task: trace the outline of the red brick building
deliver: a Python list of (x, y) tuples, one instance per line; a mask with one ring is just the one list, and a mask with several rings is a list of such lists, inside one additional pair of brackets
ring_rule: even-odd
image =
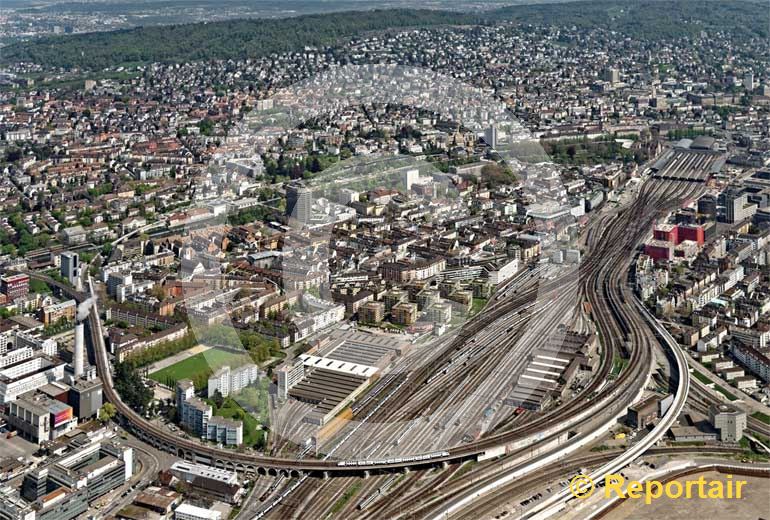
[(0, 277), (0, 292), (7, 296), (8, 300), (12, 301), (18, 298), (22, 298), (28, 295), (29, 291), (29, 283), (30, 279), (28, 275), (24, 274), (15, 274)]

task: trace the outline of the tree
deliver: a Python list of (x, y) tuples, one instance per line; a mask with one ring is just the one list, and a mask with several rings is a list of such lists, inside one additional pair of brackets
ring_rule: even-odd
[(212, 398), (215, 405), (217, 409), (221, 409), (224, 403), (224, 398), (219, 389), (216, 389)]
[(143, 413), (147, 410), (150, 403), (153, 397), (153, 393), (151, 389), (147, 387), (131, 362), (127, 361), (122, 363), (115, 363), (115, 375), (114, 380), (116, 389), (126, 403), (138, 412)]
[(36, 279), (31, 279), (29, 286), (31, 292), (41, 294), (50, 294), (51, 290), (49, 286), (44, 282)]
[(101, 423), (106, 423), (113, 419), (117, 413), (116, 409), (112, 403), (107, 402), (103, 404), (98, 413), (98, 417)]

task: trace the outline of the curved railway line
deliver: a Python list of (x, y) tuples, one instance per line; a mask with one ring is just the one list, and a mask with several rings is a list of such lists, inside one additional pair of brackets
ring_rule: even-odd
[[(606, 411), (612, 402), (617, 407), (629, 404), (645, 385), (652, 360), (652, 336), (644, 320), (626, 301), (628, 290), (625, 283), (626, 271), (640, 240), (658, 214), (674, 207), (695, 194), (694, 184), (678, 181), (664, 181), (645, 191), (625, 210), (598, 220), (597, 224), (607, 224), (601, 233), (592, 232), (589, 240), (591, 248), (578, 273), (565, 283), (560, 279), (545, 282), (542, 286), (495, 305), (467, 324), (454, 341), (437, 356), (408, 376), (408, 380), (370, 420), (374, 422), (392, 416), (423, 386), (430, 376), (438, 370), (475, 335), (500, 317), (536, 299), (538, 292), (550, 296), (574, 289), (591, 304), (593, 317), (600, 335), (602, 347), (601, 363), (595, 378), (575, 399), (525, 424), (492, 434), (469, 444), (447, 448), (448, 456), (423, 461), (341, 467), (333, 460), (293, 459), (263, 456), (212, 447), (175, 435), (141, 416), (122, 401), (113, 388), (111, 370), (96, 306), (92, 307), (87, 321), (98, 372), (103, 379), (105, 398), (114, 404), (125, 425), (147, 442), (182, 457), (251, 473), (298, 476), (304, 472), (345, 475), (354, 472), (434, 465), (438, 462), (463, 461), (477, 456), (493, 448), (546, 432), (545, 437), (572, 427), (589, 416)], [(612, 383), (606, 384), (616, 355), (628, 357), (628, 365)], [(50, 283), (81, 302), (86, 296), (43, 275), (29, 274)], [(566, 298), (566, 303), (557, 302), (558, 308), (567, 311), (575, 303)], [(507, 338), (494, 351), (504, 351), (513, 339)]]

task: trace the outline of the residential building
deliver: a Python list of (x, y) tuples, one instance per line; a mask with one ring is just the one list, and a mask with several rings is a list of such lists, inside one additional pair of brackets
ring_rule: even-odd
[(236, 393), (254, 383), (258, 380), (258, 369), (256, 365), (252, 364), (248, 364), (232, 369), (228, 366), (223, 366), (209, 378), (207, 390), (209, 398), (213, 397), (218, 390), (222, 396), (227, 397), (232, 393)]
[(243, 421), (230, 419), (218, 416), (213, 416), (208, 421), (206, 439), (218, 443), (228, 446), (240, 446), (243, 442)]
[(406, 326), (411, 325), (417, 321), (418, 307), (416, 303), (399, 303), (392, 308), (391, 312), (394, 323)]
[(382, 302), (375, 302), (368, 302), (359, 308), (358, 314), (360, 323), (372, 323), (374, 324), (379, 323), (384, 319), (385, 313), (385, 304)]

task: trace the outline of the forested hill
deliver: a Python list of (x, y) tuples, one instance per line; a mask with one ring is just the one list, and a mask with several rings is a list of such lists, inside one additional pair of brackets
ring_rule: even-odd
[(702, 31), (725, 31), (745, 36), (770, 37), (770, 12), (767, 1), (757, 0), (585, 0), (566, 4), (552, 4), (504, 7), (492, 13), (502, 20), (537, 25), (553, 25), (583, 28), (600, 27), (634, 37), (653, 40), (678, 38), (697, 35)]
[(479, 23), (480, 17), (475, 15), (444, 11), (399, 9), (310, 15), (279, 19), (253, 19), (165, 26), (140, 27), (124, 30), (42, 38), (34, 41), (14, 44), (0, 50), (0, 63), (31, 62), (54, 67), (98, 69), (117, 65), (156, 62), (181, 62), (216, 59), (235, 59), (266, 56), (275, 53), (300, 50), (307, 46), (314, 47), (328, 46), (366, 32), (411, 27)]
[(215, 59), (236, 59), (265, 56), (272, 53), (300, 50), (307, 46), (316, 47), (331, 45), (367, 32), (394, 29), (511, 21), (522, 24), (592, 27), (602, 27), (632, 36), (654, 40), (691, 36), (706, 31), (721, 30), (751, 36), (768, 37), (770, 13), (765, 2), (748, 0), (602, 0), (549, 4), (511, 6), (478, 14), (428, 10), (396, 9), (309, 15), (292, 18), (243, 20), (156, 27), (143, 27), (127, 30), (43, 38), (0, 48), (0, 63), (33, 62), (49, 67), (96, 69), (119, 65), (155, 62), (178, 62)]

